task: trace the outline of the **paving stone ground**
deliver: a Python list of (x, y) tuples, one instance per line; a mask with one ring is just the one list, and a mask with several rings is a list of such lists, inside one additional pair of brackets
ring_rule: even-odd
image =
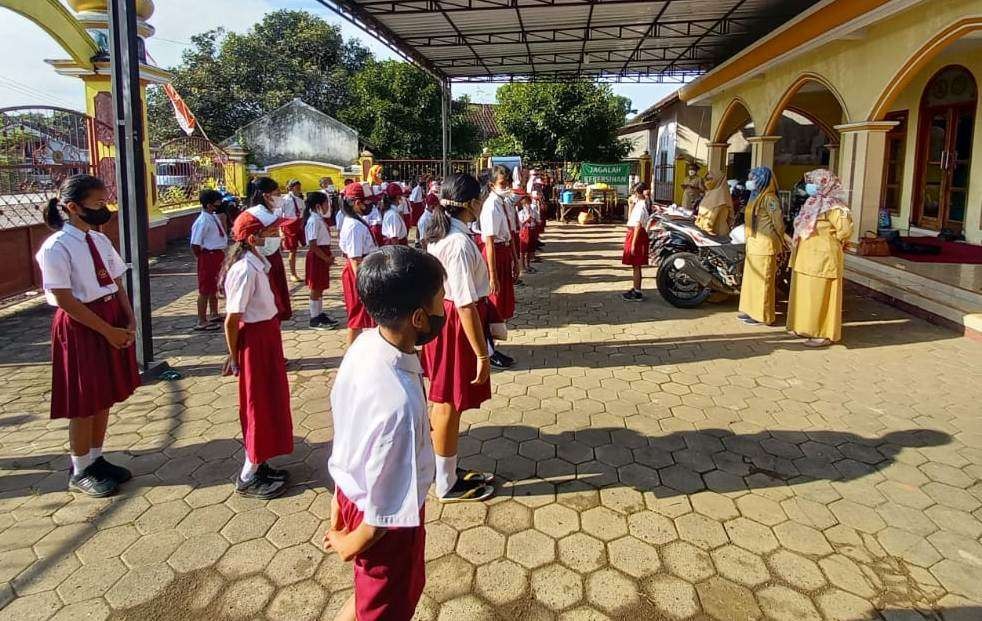
[[(779, 329), (754, 329), (735, 321), (733, 302), (686, 311), (670, 307), (653, 294), (641, 305), (620, 300), (628, 275), (619, 265), (620, 227), (549, 226), (546, 260), (519, 293), (519, 312), (506, 350), (519, 361), (514, 370), (494, 375), (494, 397), (483, 409), (467, 413), (461, 451), (466, 465), (494, 470), (502, 481), (498, 497), (486, 504), (428, 506), (427, 587), (416, 617), (421, 620), (542, 619), (897, 620), (982, 618), (982, 346), (871, 300), (848, 295), (843, 346), (808, 352)], [(49, 310), (37, 305), (2, 311), (0, 321), (0, 620), (330, 619), (351, 591), (351, 569), (318, 548), (331, 502), (326, 466), (332, 435), (327, 395), (342, 352), (343, 335), (305, 329), (305, 292), (298, 286), (293, 297), (300, 316), (283, 327), (293, 398), (295, 452), (279, 463), (292, 471), (295, 484), (286, 497), (265, 503), (236, 497), (229, 482), (241, 461), (235, 382), (217, 376), (224, 351), (221, 335), (192, 333), (194, 269), (183, 249), (174, 249), (153, 267), (155, 347), (185, 378), (146, 386), (114, 413), (107, 449), (137, 475), (115, 498), (94, 500), (67, 493), (66, 425), (47, 420)], [(339, 315), (338, 290), (331, 291), (329, 308)]]

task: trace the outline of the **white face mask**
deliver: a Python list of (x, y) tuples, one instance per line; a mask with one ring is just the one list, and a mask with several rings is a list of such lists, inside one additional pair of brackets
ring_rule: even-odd
[(264, 256), (270, 256), (279, 251), (282, 239), (278, 236), (273, 236), (264, 238), (263, 245), (258, 248), (259, 252)]
[(749, 179), (746, 184), (746, 189), (750, 190), (751, 191), (755, 191), (757, 188), (757, 184), (755, 180), (751, 179)]

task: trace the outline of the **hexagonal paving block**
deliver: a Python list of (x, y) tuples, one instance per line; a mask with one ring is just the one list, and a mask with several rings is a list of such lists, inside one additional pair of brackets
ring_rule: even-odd
[(654, 545), (661, 545), (677, 539), (678, 535), (672, 520), (658, 513), (646, 511), (634, 514), (628, 517), (628, 524), (630, 533), (645, 542)]
[(789, 521), (775, 527), (774, 532), (781, 543), (785, 548), (804, 554), (819, 556), (832, 553), (832, 549), (828, 542), (821, 532), (804, 525)]
[(714, 520), (721, 521), (736, 518), (739, 514), (733, 501), (728, 497), (716, 492), (706, 491), (694, 495), (689, 499), (695, 511)]
[(441, 521), (459, 531), (466, 530), (484, 524), (488, 510), (486, 506), (482, 503), (458, 503), (444, 506)]
[(559, 541), (557, 545), (559, 562), (582, 574), (588, 573), (602, 567), (606, 561), (604, 546), (602, 542), (581, 532), (577, 532)]
[(690, 513), (675, 519), (675, 525), (680, 538), (689, 542), (701, 548), (708, 550), (721, 546), (729, 541), (722, 525), (716, 520), (697, 513)]
[(660, 550), (660, 555), (665, 566), (671, 573), (683, 579), (693, 583), (707, 579), (716, 573), (715, 567), (709, 554), (687, 542), (677, 541), (667, 545)]
[(275, 585), (282, 586), (292, 584), (313, 576), (325, 554), (309, 543), (305, 543), (278, 551), (265, 570), (266, 574)]
[(751, 587), (755, 587), (770, 580), (770, 574), (763, 560), (758, 556), (737, 546), (730, 544), (715, 550), (711, 554), (716, 567), (721, 575), (733, 581)]
[(161, 563), (167, 560), (180, 545), (185, 541), (185, 537), (175, 529), (172, 529), (142, 536), (126, 549), (121, 558), (130, 568)]
[(760, 618), (761, 612), (757, 605), (752, 592), (746, 588), (723, 578), (716, 576), (695, 586), (699, 599), (705, 612), (718, 619), (755, 619)]
[(661, 563), (656, 549), (631, 536), (627, 536), (609, 543), (608, 548), (608, 555), (611, 565), (629, 575), (638, 578), (655, 573), (660, 569)]
[(425, 559), (429, 561), (450, 553), (455, 549), (458, 535), (457, 531), (445, 524), (438, 522), (426, 526), (426, 538)]
[(474, 576), (474, 567), (454, 553), (440, 558), (427, 564), (427, 581), (425, 589), (425, 593), (436, 601), (441, 603), (470, 592)]
[(555, 552), (556, 544), (550, 537), (536, 530), (526, 530), (510, 536), (507, 542), (507, 557), (530, 569), (533, 569), (551, 562), (555, 559)]
[(277, 519), (277, 515), (265, 508), (259, 508), (235, 514), (224, 526), (221, 530), (222, 535), (232, 544), (260, 537), (264, 537)]
[(230, 547), (219, 560), (215, 567), (223, 575), (230, 578), (236, 578), (257, 573), (263, 571), (276, 554), (277, 550), (273, 545), (263, 538), (258, 538), (236, 544)]
[(807, 592), (816, 590), (826, 585), (825, 578), (817, 564), (811, 560), (784, 549), (776, 551), (768, 560), (775, 576), (787, 582), (796, 589)]
[(511, 501), (504, 501), (489, 507), (486, 519), (486, 523), (495, 530), (505, 535), (509, 535), (530, 528), (531, 524), (531, 512), (529, 508), (519, 503)]
[(445, 603), (441, 607), (438, 621), (463, 621), (467, 620), (482, 621), (493, 621), (495, 617), (494, 611), (489, 605), (472, 595), (465, 595), (451, 600)]
[(579, 520), (576, 512), (560, 504), (554, 503), (535, 510), (533, 522), (536, 529), (555, 538), (561, 538), (579, 529)]
[(327, 598), (327, 593), (315, 582), (308, 580), (288, 586), (280, 590), (275, 596), (270, 604), (267, 615), (272, 621), (295, 621), (307, 619), (316, 619), (323, 608)]
[(119, 558), (109, 558), (94, 561), (80, 567), (63, 581), (56, 589), (58, 594), (65, 603), (69, 604), (103, 596), (128, 570)]
[(636, 583), (621, 573), (611, 569), (602, 569), (590, 575), (586, 581), (586, 595), (589, 602), (598, 608), (615, 616), (638, 605), (639, 601), (639, 595)]
[(280, 549), (294, 546), (309, 540), (320, 525), (320, 520), (311, 514), (304, 512), (299, 512), (280, 517), (269, 530), (265, 536), (273, 545)]
[(583, 596), (583, 588), (580, 576), (574, 572), (558, 564), (553, 564), (533, 571), (531, 578), (531, 590), (534, 597), (545, 606), (552, 610), (559, 611), (571, 607), (580, 601)]
[(518, 564), (507, 559), (499, 559), (477, 568), (475, 589), (477, 593), (489, 601), (497, 605), (503, 605), (517, 600), (525, 594), (528, 588), (528, 579), (525, 570)]
[(872, 605), (867, 601), (838, 589), (831, 589), (824, 592), (816, 598), (817, 605), (826, 618), (837, 620), (845, 620), (871, 618), (875, 618), (875, 612)]
[(765, 554), (778, 548), (778, 541), (770, 529), (763, 525), (743, 517), (725, 523), (724, 528), (731, 541), (737, 545), (758, 554)]
[(197, 536), (187, 540), (169, 557), (168, 562), (177, 573), (184, 573), (211, 566), (222, 556), (229, 546), (228, 541), (216, 532)]
[(604, 541), (611, 541), (628, 533), (626, 518), (606, 507), (601, 506), (590, 509), (581, 515), (582, 530)]
[(260, 574), (243, 578), (233, 583), (218, 596), (217, 604), (225, 615), (232, 619), (249, 618), (260, 614), (275, 593), (275, 588), (265, 576)]
[(756, 522), (769, 526), (774, 526), (788, 519), (779, 504), (773, 500), (761, 495), (752, 493), (743, 496), (736, 501), (736, 503), (742, 515)]
[(506, 537), (488, 527), (482, 526), (465, 531), (459, 535), (456, 547), (457, 554), (475, 565), (481, 565), (504, 555)]
[(821, 617), (810, 600), (803, 595), (785, 586), (779, 585), (772, 585), (758, 592), (758, 598), (761, 607), (768, 617), (777, 621), (821, 621)]
[(659, 574), (644, 580), (643, 588), (649, 600), (663, 613), (671, 619), (685, 619), (693, 616), (699, 612), (700, 608), (695, 589), (692, 584), (674, 576)]

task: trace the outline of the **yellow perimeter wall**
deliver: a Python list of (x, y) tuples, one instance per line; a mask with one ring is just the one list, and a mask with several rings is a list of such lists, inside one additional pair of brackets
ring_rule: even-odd
[[(284, 191), (290, 179), (299, 179), (304, 192), (319, 190), (319, 182), (321, 178), (328, 177), (332, 179), (335, 186), (339, 187), (343, 185), (342, 168), (328, 164), (312, 162), (288, 162), (267, 167), (265, 173), (278, 182)], [(244, 183), (242, 191), (246, 191)]]

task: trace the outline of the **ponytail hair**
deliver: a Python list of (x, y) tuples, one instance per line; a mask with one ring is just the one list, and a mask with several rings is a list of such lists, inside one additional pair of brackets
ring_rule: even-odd
[(52, 230), (61, 230), (66, 220), (61, 212), (68, 214), (65, 204), (69, 202), (80, 204), (86, 200), (93, 191), (106, 189), (102, 180), (94, 176), (86, 174), (77, 174), (66, 178), (62, 183), (59, 189), (59, 198), (52, 198), (48, 201), (44, 213), (44, 221)]
[(305, 204), (302, 215), (302, 221), (305, 226), (308, 221), (310, 214), (316, 207), (323, 204), (329, 200), (326, 194), (320, 191), (315, 191), (313, 192), (308, 192), (305, 197)]
[(279, 184), (273, 179), (267, 176), (263, 176), (255, 179), (254, 186), (254, 190), (252, 194), (249, 198), (249, 207), (262, 205), (271, 210), (275, 207), (265, 203), (264, 194), (273, 192), (279, 188)]
[(368, 223), (363, 218), (360, 214), (355, 211), (354, 206), (354, 201), (346, 197), (342, 197), (341, 202), (341, 210), (345, 217), (346, 218), (353, 218), (370, 230)]
[(426, 228), (425, 237), (427, 244), (441, 240), (449, 234), (450, 228), (450, 218), (457, 217), (471, 202), (479, 197), (481, 193), (481, 184), (476, 178), (469, 174), (462, 173), (449, 175), (441, 184), (440, 203), (433, 208), (431, 217)]

